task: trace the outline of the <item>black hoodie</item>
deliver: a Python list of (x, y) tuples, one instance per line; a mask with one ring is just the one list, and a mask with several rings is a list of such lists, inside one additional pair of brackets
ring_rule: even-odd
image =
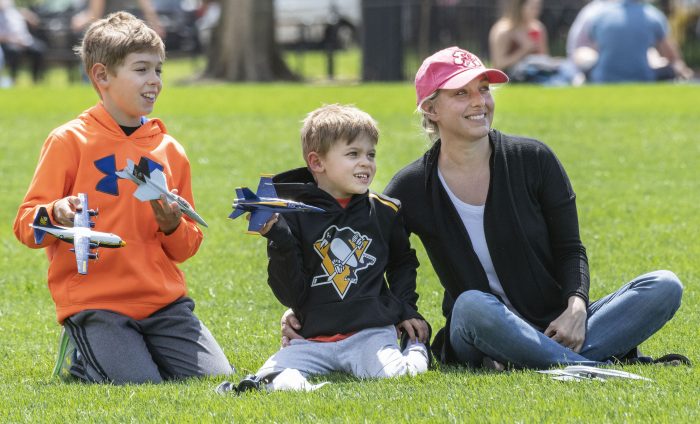
[(268, 233), (268, 283), (281, 303), (292, 308), (302, 324), (300, 334), (306, 338), (352, 332), (368, 328), (399, 324), (403, 320), (422, 317), (417, 313), (416, 272), (418, 261), (409, 241), (400, 212), (400, 204), (395, 199), (369, 192), (353, 196), (345, 209), (330, 194), (318, 188), (310, 172), (304, 167), (274, 176), (273, 181), (279, 197), (302, 202), (324, 209), (326, 213), (285, 213)]

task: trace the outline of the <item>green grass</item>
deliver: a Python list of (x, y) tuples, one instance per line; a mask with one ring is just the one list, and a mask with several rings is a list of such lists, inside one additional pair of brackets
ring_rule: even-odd
[[(28, 249), (15, 240), (10, 227), (34, 170), (40, 147), (49, 131), (95, 103), (96, 97), (89, 86), (23, 84), (12, 90), (0, 90), (0, 200), (0, 246), (0, 332), (4, 337), (0, 349), (0, 422), (146, 421), (395, 422), (437, 421), (442, 422), (697, 422), (700, 418), (700, 373), (697, 368), (626, 367), (655, 381), (558, 383), (532, 371), (497, 374), (452, 368), (431, 371), (414, 379), (361, 382), (349, 377), (332, 377), (333, 383), (314, 393), (251, 394), (239, 398), (216, 396), (212, 389), (221, 379), (192, 380), (155, 386), (105, 386), (65, 383), (50, 378), (59, 332), (46, 282), (46, 259), (43, 252)], [(696, 110), (700, 87), (673, 85), (626, 86), (553, 89), (521, 86), (504, 87), (496, 92), (497, 114), (494, 126), (504, 131), (538, 138), (552, 146), (568, 171), (578, 196), (582, 238), (588, 249), (592, 279), (591, 298), (601, 297), (638, 274), (661, 267), (676, 271), (686, 286), (683, 305), (671, 323), (641, 347), (652, 356), (678, 351), (699, 362), (700, 283), (698, 229), (700, 225), (700, 121)], [(279, 346), (278, 321), (282, 311), (266, 284), (264, 240), (244, 234), (245, 221), (227, 219), (236, 185), (255, 186), (260, 172), (277, 172), (302, 165), (298, 136), (300, 121), (313, 108), (329, 102), (354, 103), (377, 118), (382, 132), (378, 149), (378, 174), (372, 187), (380, 192), (394, 173), (427, 149), (414, 110), (414, 93), (410, 84), (315, 85), (175, 85), (178, 73), (186, 74), (188, 63), (165, 69), (168, 83), (153, 114), (163, 119), (169, 130), (186, 148), (192, 164), (197, 209), (210, 225), (199, 253), (183, 265), (199, 316), (213, 332), (241, 376), (256, 369)], [(419, 240), (414, 240), (422, 265), (419, 274), (420, 309), (436, 329), (443, 325), (440, 309), (441, 289)]]

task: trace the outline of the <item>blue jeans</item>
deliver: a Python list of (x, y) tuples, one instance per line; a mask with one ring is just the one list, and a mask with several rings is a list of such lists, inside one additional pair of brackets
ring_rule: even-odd
[(450, 330), (450, 344), (459, 361), (474, 367), (481, 366), (483, 357), (487, 356), (497, 361), (523, 367), (544, 369), (559, 364), (599, 365), (615, 357), (622, 356), (643, 342), (669, 321), (680, 306), (683, 287), (677, 276), (669, 271), (655, 271), (636, 278), (615, 292), (596, 301), (589, 305), (585, 340), (581, 351), (577, 353), (555, 342), (510, 311), (494, 295), (474, 290), (466, 291), (457, 298), (452, 311)]

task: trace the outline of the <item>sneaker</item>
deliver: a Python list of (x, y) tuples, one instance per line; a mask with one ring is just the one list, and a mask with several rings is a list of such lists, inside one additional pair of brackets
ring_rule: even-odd
[(232, 391), (236, 392), (236, 387), (233, 383), (228, 381), (225, 381), (221, 383), (215, 388), (215, 392), (219, 394), (224, 395)]
[(253, 391), (251, 390), (258, 391), (261, 387), (262, 379), (257, 376), (253, 374), (250, 374), (243, 378), (239, 383), (236, 388), (236, 393), (242, 393), (248, 391)]
[(254, 374), (250, 374), (246, 376), (236, 385), (233, 383), (228, 381), (224, 381), (215, 388), (215, 392), (221, 394), (225, 394), (229, 392), (233, 392), (239, 394), (249, 391), (258, 391), (262, 389), (274, 379), (281, 372), (277, 372), (266, 375), (265, 377), (259, 377)]
[[(425, 346), (428, 356), (428, 367), (429, 369), (433, 367), (433, 356), (431, 348), (430, 341), (432, 337), (432, 328), (429, 323), (425, 322), (428, 326), (428, 341)], [(407, 332), (403, 331), (401, 335), (400, 342), (400, 349), (403, 353), (407, 347), (409, 343), (409, 336)]]
[(691, 361), (685, 355), (670, 353), (655, 359), (649, 356), (644, 356), (638, 348), (635, 348), (620, 358), (614, 358), (619, 364), (624, 365), (651, 364), (669, 366), (676, 366), (683, 365), (692, 366)]
[(52, 376), (54, 377), (58, 376), (64, 378), (70, 374), (69, 370), (73, 361), (72, 360), (76, 354), (76, 349), (64, 327), (63, 327), (59, 337), (59, 342), (57, 358), (53, 369)]
[(657, 365), (674, 366), (678, 366), (683, 365), (692, 366), (691, 361), (686, 356), (672, 353), (673, 354), (668, 354), (661, 357), (653, 360), (653, 364)]

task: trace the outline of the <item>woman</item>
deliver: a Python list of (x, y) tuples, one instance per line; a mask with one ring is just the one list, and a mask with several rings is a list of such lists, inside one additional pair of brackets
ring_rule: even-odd
[(555, 85), (565, 85), (577, 81), (577, 70), (573, 64), (560, 58), (554, 58), (549, 55), (547, 30), (539, 18), (542, 7), (542, 0), (510, 0), (507, 4), (504, 16), (495, 23), (489, 34), (489, 47), (492, 61), (494, 66), (505, 71), (511, 80), (519, 82), (528, 82)]
[[(589, 278), (586, 251), (580, 240), (574, 193), (563, 167), (549, 148), (539, 141), (503, 134), (491, 128), (496, 105), (489, 89), (492, 83), (505, 83), (509, 79), (501, 71), (485, 68), (478, 57), (456, 46), (435, 53), (424, 61), (416, 76), (417, 103), (426, 131), (434, 143), (425, 155), (398, 172), (384, 192), (401, 201), (407, 230), (419, 236), (444, 288), (443, 313), (447, 319), (446, 326), (436, 335), (432, 349), (443, 362), (457, 362), (473, 366), (509, 364), (517, 367), (546, 368), (558, 364), (597, 364), (626, 356), (667, 322), (680, 306), (683, 285), (671, 271), (657, 271), (637, 277), (616, 292), (590, 304), (588, 300)], [(288, 316), (283, 323), (283, 335), (295, 337), (289, 327), (298, 324)], [(686, 358), (673, 356), (685, 362)]]
[(498, 20), (490, 30), (489, 39), (489, 44), (491, 59), (496, 68), (509, 70), (529, 55), (549, 55), (546, 29), (539, 19), (542, 6), (542, 0), (509, 0), (503, 17)]

